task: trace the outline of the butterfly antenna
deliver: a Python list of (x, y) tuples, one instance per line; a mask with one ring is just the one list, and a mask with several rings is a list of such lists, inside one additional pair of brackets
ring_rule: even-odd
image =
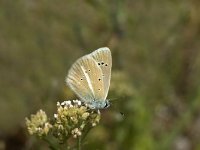
[[(111, 102), (110, 104), (113, 106), (114, 110), (117, 110), (116, 105), (112, 105), (113, 100), (114, 101), (118, 100), (120, 98), (113, 98), (108, 100)], [(120, 111), (117, 111), (123, 118), (125, 115), (126, 114)]]

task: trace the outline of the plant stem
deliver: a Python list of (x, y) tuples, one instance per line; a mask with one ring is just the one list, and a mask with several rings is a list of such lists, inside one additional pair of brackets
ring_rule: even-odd
[(82, 139), (83, 141), (91, 129), (91, 127), (87, 127), (83, 135), (82, 134)]
[(78, 137), (77, 144), (77, 149), (80, 150), (81, 150), (81, 137), (82, 136)]
[(49, 144), (49, 148), (52, 150), (58, 150), (57, 146), (52, 142), (50, 142), (52, 141), (47, 138), (44, 138), (44, 142), (45, 141)]

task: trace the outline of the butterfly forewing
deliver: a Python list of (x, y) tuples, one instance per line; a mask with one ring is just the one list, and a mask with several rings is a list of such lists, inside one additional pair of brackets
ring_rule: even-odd
[(74, 63), (69, 71), (66, 81), (69, 86), (77, 95), (83, 101), (87, 103), (88, 102), (95, 100), (102, 100), (104, 97), (104, 83), (102, 77), (103, 76), (102, 72), (101, 67), (99, 67), (94, 58), (89, 54), (89, 55), (84, 56), (79, 59)]
[(103, 99), (105, 100), (107, 96), (110, 84), (111, 73), (112, 61), (111, 53), (109, 49), (110, 48), (105, 47), (104, 48), (100, 48), (95, 51), (91, 53), (92, 56), (95, 60), (98, 66), (101, 68), (102, 72), (103, 81), (104, 85), (103, 84), (104, 90), (104, 94)]

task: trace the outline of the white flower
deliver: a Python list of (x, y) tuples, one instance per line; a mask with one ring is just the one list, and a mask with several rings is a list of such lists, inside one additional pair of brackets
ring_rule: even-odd
[(64, 130), (62, 129), (64, 129), (63, 125), (58, 125), (58, 129)]
[(65, 105), (65, 101), (64, 100), (61, 104), (61, 106), (64, 106)]
[(57, 102), (57, 106), (60, 106), (60, 102)]
[(74, 136), (73, 134), (73, 138), (77, 138), (77, 137), (76, 133)]
[(69, 101), (65, 101), (66, 106), (67, 105), (71, 105), (71, 101), (67, 100)]
[(57, 118), (58, 116), (58, 114), (54, 114), (54, 118)]
[(81, 105), (81, 101), (79, 101), (76, 103), (80, 106)]
[(86, 120), (90, 114), (87, 112), (86, 112), (82, 114), (82, 119)]
[(78, 136), (81, 136), (82, 134), (79, 130), (77, 133)]
[(69, 105), (69, 108), (75, 107), (72, 105), (73, 104)]
[(61, 113), (63, 111), (63, 107), (58, 107), (57, 111), (58, 109), (58, 113)]
[(81, 101), (77, 100), (73, 100), (73, 103), (76, 105), (80, 106), (81, 105)]
[(96, 123), (92, 123), (93, 128), (95, 125), (96, 127)]

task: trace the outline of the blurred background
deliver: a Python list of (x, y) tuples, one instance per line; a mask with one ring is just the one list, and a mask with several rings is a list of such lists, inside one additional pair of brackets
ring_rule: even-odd
[(56, 102), (76, 98), (72, 91), (66, 86), (64, 80), (69, 68), (76, 59), (98, 48), (107, 46), (111, 49), (113, 58), (112, 80), (108, 98), (112, 100), (112, 106), (108, 109), (103, 111), (100, 124), (89, 133), (85, 141), (83, 149), (110, 150), (137, 150), (200, 150), (200, 34), (200, 0), (170, 0), (166, 1), (150, 0), (109, 0), (84, 0), (80, 1), (68, 0), (53, 1), (49, 0), (19, 0), (15, 1), (9, 0), (0, 0), (0, 7), (0, 150), (15, 150), (48, 149), (46, 144), (28, 135), (24, 123), (24, 118), (40, 109), (45, 110), (50, 116), (56, 111)]

